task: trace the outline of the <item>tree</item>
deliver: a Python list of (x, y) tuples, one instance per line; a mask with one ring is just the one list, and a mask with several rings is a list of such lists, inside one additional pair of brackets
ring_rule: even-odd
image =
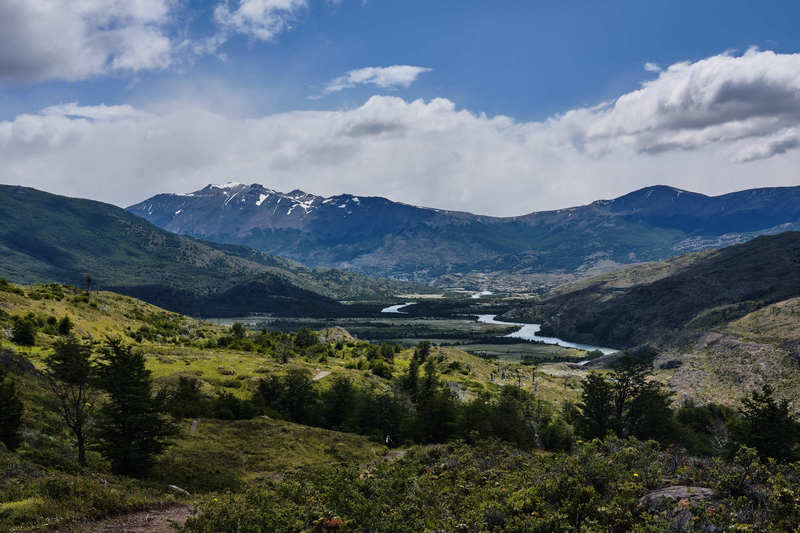
[(239, 322), (235, 322), (231, 327), (231, 334), (236, 338), (241, 339), (245, 337), (246, 333), (245, 328), (243, 324)]
[(73, 327), (73, 323), (66, 314), (58, 323), (58, 331), (59, 335), (64, 336), (69, 336)]
[(414, 358), (418, 358), (422, 364), (424, 363), (430, 354), (431, 350), (431, 345), (430, 341), (421, 341), (415, 349)]
[(177, 419), (189, 417), (199, 417), (208, 412), (209, 404), (208, 398), (202, 393), (198, 380), (192, 377), (181, 376), (174, 388), (166, 393), (165, 403), (168, 411), (171, 415)]
[(17, 397), (16, 387), (14, 382), (6, 379), (6, 371), (0, 366), (0, 443), (4, 444), (6, 448), (13, 451), (18, 447), (21, 442), (20, 430), (22, 422), (22, 417), (24, 409), (22, 401)]
[(144, 477), (151, 469), (157, 456), (167, 445), (165, 438), (174, 433), (174, 428), (159, 411), (159, 404), (152, 396), (152, 375), (145, 367), (145, 360), (143, 355), (122, 344), (120, 340), (109, 338), (99, 369), (99, 384), (109, 394), (109, 401), (100, 408), (98, 419), (98, 438), (102, 453), (108, 458), (115, 473), (136, 477)]
[(336, 376), (329, 389), (322, 394), (321, 403), (322, 413), (325, 427), (336, 429), (343, 429), (345, 424), (351, 416), (356, 406), (356, 391), (349, 378), (341, 376)]
[(289, 370), (284, 378), (284, 395), (280, 402), (281, 410), (288, 415), (289, 419), (293, 421), (302, 423), (306, 421), (312, 407), (314, 407), (316, 398), (313, 386), (313, 382), (308, 371), (301, 368), (294, 368)]
[(649, 379), (652, 370), (651, 361), (627, 357), (622, 360), (621, 366), (608, 377), (592, 372), (582, 382), (583, 388), (577, 427), (582, 436), (589, 438), (603, 438), (610, 430), (622, 437), (631, 435), (641, 439), (654, 439), (665, 441), (672, 437), (674, 432), (674, 424), (670, 405), (672, 393), (660, 383)]
[(86, 277), (87, 291), (91, 291), (92, 284), (93, 282), (93, 278), (91, 274), (87, 274)]
[(317, 334), (310, 329), (306, 327), (302, 327), (297, 331), (294, 342), (295, 346), (300, 350), (304, 349), (309, 348), (315, 345), (319, 342)]
[(21, 346), (34, 346), (36, 343), (36, 335), (37, 329), (36, 325), (32, 319), (26, 317), (18, 320), (15, 323), (12, 330), (12, 342)]
[(75, 438), (79, 466), (86, 466), (86, 440), (92, 419), (91, 384), (95, 370), (91, 360), (91, 346), (80, 342), (74, 337), (69, 337), (55, 342), (53, 353), (45, 359), (47, 382), (51, 392), (57, 397), (59, 414)]
[(402, 378), (402, 387), (409, 395), (412, 401), (416, 403), (419, 385), (419, 370), (420, 362), (417, 357), (412, 357), (409, 363), (406, 374)]
[(576, 425), (579, 432), (584, 438), (603, 438), (612, 428), (612, 418), (613, 412), (611, 384), (606, 378), (595, 372), (591, 372), (582, 382), (581, 401), (578, 405), (580, 412), (577, 417)]
[(737, 440), (757, 450), (762, 457), (771, 457), (781, 460), (791, 460), (797, 456), (800, 451), (800, 422), (791, 414), (789, 401), (785, 399), (779, 401), (774, 398), (774, 389), (766, 383), (760, 391), (756, 390), (748, 397), (741, 399), (742, 405), (739, 410), (742, 416), (742, 421), (736, 432)]

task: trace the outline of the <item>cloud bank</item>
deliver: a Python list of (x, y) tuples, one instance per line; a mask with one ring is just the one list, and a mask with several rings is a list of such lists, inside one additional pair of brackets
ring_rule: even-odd
[(385, 196), (409, 203), (499, 215), (515, 215), (537, 210), (564, 207), (624, 193), (642, 186), (662, 183), (707, 193), (718, 193), (750, 187), (800, 184), (800, 55), (751, 50), (740, 56), (723, 54), (695, 62), (672, 64), (638, 89), (596, 107), (575, 109), (541, 122), (520, 122), (504, 116), (491, 117), (461, 109), (448, 99), (406, 101), (398, 97), (373, 96), (357, 109), (291, 112), (241, 119), (187, 104), (140, 109), (129, 106), (56, 106), (0, 123), (0, 182), (21, 184), (128, 205), (158, 192), (185, 192), (228, 179), (260, 183), (282, 190), (301, 188), (318, 194), (350, 193)]

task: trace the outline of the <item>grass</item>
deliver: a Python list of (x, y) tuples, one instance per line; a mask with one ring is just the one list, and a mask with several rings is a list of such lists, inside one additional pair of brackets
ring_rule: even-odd
[(375, 461), (384, 453), (385, 448), (361, 436), (305, 426), (266, 417), (260, 417), (251, 420), (227, 421), (200, 419), (191, 433), (193, 421), (185, 420), (180, 423), (180, 433), (174, 443), (160, 459), (154, 473), (154, 479), (169, 484), (174, 484), (192, 492), (236, 490), (247, 484), (268, 479), (277, 479), (288, 472), (314, 465), (365, 464)]

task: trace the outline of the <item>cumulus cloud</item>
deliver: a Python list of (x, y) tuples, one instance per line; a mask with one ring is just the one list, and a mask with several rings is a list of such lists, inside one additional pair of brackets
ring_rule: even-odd
[(637, 152), (654, 153), (677, 149), (690, 150), (716, 143), (758, 138), (774, 134), (800, 122), (800, 54), (780, 54), (752, 49), (741, 56), (722, 54), (692, 63), (677, 63), (662, 71), (656, 79), (644, 83), (641, 89), (623, 95), (606, 107), (571, 111), (563, 117), (563, 122), (574, 122), (583, 128), (582, 141), (596, 150), (607, 150), (620, 143), (630, 144)]
[(368, 84), (383, 88), (409, 87), (421, 74), (433, 70), (425, 67), (405, 65), (395, 65), (386, 67), (366, 67), (348, 71), (345, 75), (335, 78), (324, 88), (323, 93), (328, 94), (361, 85)]
[(113, 73), (135, 73), (140, 71), (166, 68), (171, 64), (173, 44), (166, 29), (170, 19), (172, 0), (83, 0), (79, 2), (68, 0), (2, 0), (0, 4), (0, 82), (35, 82), (47, 80), (80, 80), (99, 75)]
[(190, 104), (141, 109), (128, 106), (85, 106), (65, 104), (0, 122), (0, 182), (25, 184), (61, 193), (91, 197), (126, 205), (160, 192), (187, 192), (229, 177), (285, 190), (300, 188), (319, 194), (381, 195), (409, 203), (499, 215), (510, 215), (580, 204), (658, 183), (714, 194), (750, 187), (800, 184), (800, 105), (800, 61), (798, 55), (753, 51), (740, 56), (720, 55), (696, 62), (671, 65), (641, 88), (597, 107), (576, 109), (541, 122), (520, 122), (504, 116), (490, 117), (459, 108), (447, 98), (409, 101), (397, 97), (373, 96), (358, 108), (333, 111), (301, 111), (238, 119)]
[(281, 33), (291, 28), (292, 23), (300, 12), (308, 8), (307, 0), (240, 0), (236, 1), (226, 0), (216, 6), (214, 13), (215, 19), (225, 31), (237, 33), (262, 41), (272, 41)]
[(651, 62), (646, 62), (644, 65), (644, 70), (648, 71), (649, 72), (661, 72), (661, 68), (657, 63)]

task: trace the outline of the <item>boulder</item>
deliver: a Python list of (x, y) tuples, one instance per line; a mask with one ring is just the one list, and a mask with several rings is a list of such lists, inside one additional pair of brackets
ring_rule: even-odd
[(715, 492), (710, 488), (694, 486), (671, 486), (664, 488), (652, 491), (640, 498), (640, 504), (650, 508), (656, 508), (665, 502), (672, 503), (679, 503), (687, 505), (704, 501), (712, 500), (715, 496)]

